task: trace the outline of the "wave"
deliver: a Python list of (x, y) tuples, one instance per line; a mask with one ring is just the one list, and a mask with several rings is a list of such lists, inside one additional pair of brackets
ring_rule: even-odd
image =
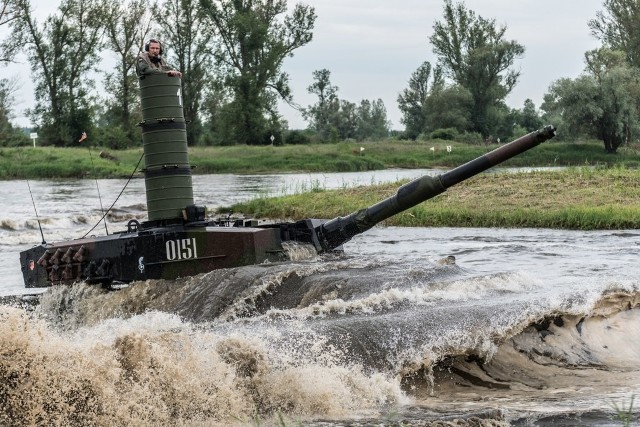
[[(627, 318), (640, 303), (635, 285), (614, 287), (587, 297), (585, 293), (549, 298), (520, 299), (521, 295), (533, 294), (537, 284), (530, 276), (517, 272), (477, 276), (455, 265), (426, 264), (413, 269), (391, 265), (374, 260), (355, 260), (342, 258), (331, 261), (270, 264), (218, 270), (192, 277), (170, 281), (152, 280), (136, 283), (117, 292), (109, 292), (94, 286), (56, 287), (40, 297), (39, 313), (61, 329), (70, 330), (80, 327), (91, 326), (112, 318), (125, 318), (153, 311), (172, 313), (191, 323), (216, 326), (229, 324), (259, 328), (266, 324), (277, 324), (283, 332), (289, 332), (289, 324), (304, 323), (330, 337), (343, 337), (345, 330), (355, 343), (365, 336), (376, 336), (375, 346), (387, 346), (400, 327), (405, 332), (402, 344), (383, 353), (391, 369), (428, 360), (430, 365), (447, 358), (460, 355), (492, 360), (504, 343), (510, 340), (520, 346), (518, 352), (535, 361), (537, 352), (568, 366), (604, 366), (615, 370), (632, 362), (631, 355), (640, 353), (640, 347), (624, 344), (625, 338), (633, 340), (633, 317)], [(355, 354), (371, 352), (371, 348), (357, 344), (360, 348)], [(367, 358), (359, 358), (359, 362), (367, 365)], [(608, 343), (614, 337), (621, 342)], [(622, 358), (618, 362), (611, 354)]]
[[(553, 396), (562, 395), (570, 404), (597, 418), (611, 397), (633, 390), (640, 381), (640, 294), (635, 283), (608, 285), (588, 292), (572, 290), (560, 295), (538, 295), (536, 279), (518, 271), (480, 276), (457, 265), (442, 265), (429, 260), (408, 265), (383, 259), (351, 259), (343, 256), (318, 262), (268, 264), (221, 270), (179, 280), (138, 282), (114, 292), (83, 284), (54, 287), (41, 296), (36, 306), (0, 306), (0, 334), (3, 344), (0, 372), (5, 381), (0, 386), (0, 401), (7, 407), (0, 424), (37, 424), (42, 418), (53, 424), (174, 424), (241, 425), (282, 414), (294, 420), (352, 420), (378, 419), (393, 411), (408, 420), (445, 420), (456, 414), (461, 426), (475, 418), (492, 420), (493, 425), (505, 425), (529, 417), (553, 417)], [(593, 394), (603, 396), (594, 414)]]
[[(104, 227), (100, 222), (102, 218), (101, 213), (87, 215), (79, 214), (67, 216), (63, 218), (54, 217), (42, 218), (38, 221), (34, 219), (0, 219), (0, 237), (2, 244), (13, 250), (18, 246), (40, 243), (43, 239), (40, 233), (41, 229), (46, 241), (59, 241), (79, 238), (96, 224), (100, 225), (91, 234), (95, 235), (104, 233)], [(134, 213), (116, 211), (110, 213), (107, 217), (109, 232), (126, 230), (126, 221), (140, 217)]]
[(51, 325), (27, 315), (25, 311), (3, 306), (1, 312), (0, 333), (3, 345), (0, 361), (0, 400), (4, 409), (0, 415), (0, 424), (33, 425), (41, 423), (67, 425), (155, 425), (198, 424), (215, 425), (246, 424), (253, 420), (282, 412), (297, 418), (312, 416), (339, 417), (401, 401), (404, 397), (397, 383), (381, 374), (366, 374), (358, 367), (332, 363), (332, 357), (319, 349), (315, 359), (297, 359), (294, 354), (279, 354), (269, 350), (267, 341), (235, 334), (225, 334), (194, 328), (174, 315), (156, 312), (142, 314), (125, 320), (114, 318), (93, 327), (82, 327), (69, 334), (52, 330)]
[(618, 373), (624, 376), (633, 374), (637, 381), (640, 363), (640, 330), (636, 326), (640, 320), (640, 292), (616, 291), (603, 295), (588, 313), (578, 314), (563, 312), (549, 313), (540, 320), (528, 324), (496, 339), (496, 349), (491, 355), (481, 355), (470, 349), (462, 354), (448, 354), (435, 364), (425, 367), (430, 370), (455, 371), (466, 382), (484, 385), (488, 387), (504, 388), (516, 384), (539, 389), (556, 386), (568, 378), (557, 378), (561, 371), (569, 377), (580, 376), (579, 371), (585, 371), (588, 377), (599, 371), (604, 377)]

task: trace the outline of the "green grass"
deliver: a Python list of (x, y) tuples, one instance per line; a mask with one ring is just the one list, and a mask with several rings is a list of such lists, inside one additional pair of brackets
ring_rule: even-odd
[(616, 413), (613, 420), (619, 421), (623, 427), (627, 427), (631, 426), (635, 418), (633, 405), (635, 396), (632, 395), (628, 407), (624, 402), (619, 406), (614, 402), (612, 403), (612, 407)]
[[(292, 146), (242, 146), (220, 147), (189, 147), (189, 158), (195, 174), (230, 173), (318, 172), (339, 172), (377, 170), (392, 168), (449, 168), (463, 164), (498, 147), (498, 145), (476, 146), (447, 141), (408, 141), (387, 140), (374, 142), (343, 142), (335, 144), (319, 144)], [(0, 179), (49, 178), (86, 178), (129, 177), (142, 154), (142, 148), (115, 151), (92, 147), (61, 148), (47, 147), (20, 147), (16, 148), (0, 148)], [(640, 164), (640, 150), (633, 147), (622, 147), (617, 154), (606, 154), (601, 142), (560, 143), (552, 140), (509, 160), (501, 165), (514, 167), (525, 166), (535, 167), (554, 166), (606, 166), (623, 165), (629, 168), (637, 168)], [(102, 151), (108, 151), (115, 159), (100, 158)]]
[(100, 157), (101, 150), (97, 148), (86, 148), (19, 147), (15, 148), (0, 148), (0, 179), (6, 180), (11, 179), (38, 178), (42, 179), (63, 178), (123, 177), (130, 176), (142, 153), (142, 149), (110, 152), (114, 159), (108, 159)]
[[(410, 226), (513, 227), (539, 227), (589, 230), (640, 228), (640, 150), (635, 147), (622, 147), (616, 155), (605, 154), (601, 144), (596, 141), (570, 144), (551, 141), (517, 156), (501, 165), (506, 166), (571, 166), (564, 171), (505, 174), (485, 174), (471, 179), (424, 203), (418, 205), (385, 221), (387, 225)], [(364, 143), (346, 142), (335, 144), (292, 146), (271, 146), (195, 147), (189, 149), (190, 161), (195, 168), (193, 173), (248, 173), (306, 171), (354, 171), (393, 168), (447, 168), (460, 165), (497, 147), (495, 146), (472, 146), (442, 141), (381, 141)], [(142, 154), (142, 148), (109, 152), (112, 158), (100, 157), (101, 149), (84, 147), (78, 148), (23, 147), (0, 149), (0, 179), (126, 177), (131, 174)], [(230, 208), (234, 211), (258, 217), (297, 219), (308, 217), (327, 218), (343, 216), (393, 195), (402, 183), (329, 191), (316, 186), (300, 189), (299, 194), (275, 198), (262, 197)]]
[[(571, 168), (564, 171), (541, 171), (526, 173), (503, 173), (481, 174), (451, 188), (444, 193), (392, 217), (385, 221), (386, 225), (402, 226), (465, 227), (534, 227), (584, 230), (603, 229), (627, 229), (640, 228), (640, 171), (623, 168)], [(402, 182), (392, 184), (365, 186), (340, 190), (320, 190), (287, 196), (268, 198), (264, 197), (231, 206), (229, 210), (259, 217), (295, 220), (303, 218), (332, 218), (346, 215), (394, 195)]]

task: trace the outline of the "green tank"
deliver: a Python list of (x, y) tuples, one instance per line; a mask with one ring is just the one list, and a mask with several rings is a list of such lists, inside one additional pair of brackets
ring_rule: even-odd
[(114, 284), (151, 279), (174, 279), (206, 272), (216, 269), (287, 260), (285, 246), (294, 243), (310, 245), (319, 253), (337, 250), (354, 236), (366, 231), (381, 221), (444, 192), (447, 188), (538, 145), (555, 136), (555, 128), (549, 125), (436, 177), (424, 176), (400, 187), (395, 195), (372, 206), (333, 220), (306, 219), (295, 222), (258, 224), (255, 220), (224, 221), (205, 219), (206, 207), (194, 205), (191, 175), (186, 138), (186, 125), (183, 114), (180, 79), (161, 74), (140, 78), (143, 119), (142, 126), (145, 166), (144, 170), (148, 213), (147, 221), (131, 220), (126, 229), (110, 235), (67, 241), (40, 244), (19, 254), (25, 287), (44, 287), (81, 281), (109, 286)]

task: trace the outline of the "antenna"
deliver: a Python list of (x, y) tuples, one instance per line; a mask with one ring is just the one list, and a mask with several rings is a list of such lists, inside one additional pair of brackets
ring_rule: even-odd
[[(96, 174), (95, 172), (95, 168), (89, 143), (87, 146), (89, 153), (95, 180), (97, 192), (101, 209), (103, 223), (104, 221), (105, 231), (108, 236), (109, 233), (107, 227), (106, 218), (106, 214), (103, 207), (102, 201)], [(87, 139), (87, 134), (84, 130), (78, 142), (80, 143), (86, 139)]]
[(127, 187), (134, 175), (143, 158), (144, 154), (145, 153), (143, 153), (137, 163), (127, 181), (121, 191), (107, 211), (107, 212), (103, 214), (103, 217), (99, 220), (98, 221), (82, 238), (84, 238), (96, 228), (98, 224), (102, 221), (111, 210), (119, 199)]
[(32, 202), (34, 209), (39, 228), (41, 234), (42, 240), (42, 244), (46, 244), (45, 238), (44, 237), (43, 232), (37, 211), (32, 191), (30, 185), (29, 181), (27, 178), (27, 183)]

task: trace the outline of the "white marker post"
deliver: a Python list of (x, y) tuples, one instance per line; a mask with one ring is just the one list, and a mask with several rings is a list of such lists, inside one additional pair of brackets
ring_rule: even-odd
[(33, 141), (33, 146), (35, 149), (36, 145), (36, 139), (38, 138), (38, 134), (34, 132), (32, 133), (30, 133), (30, 137)]

